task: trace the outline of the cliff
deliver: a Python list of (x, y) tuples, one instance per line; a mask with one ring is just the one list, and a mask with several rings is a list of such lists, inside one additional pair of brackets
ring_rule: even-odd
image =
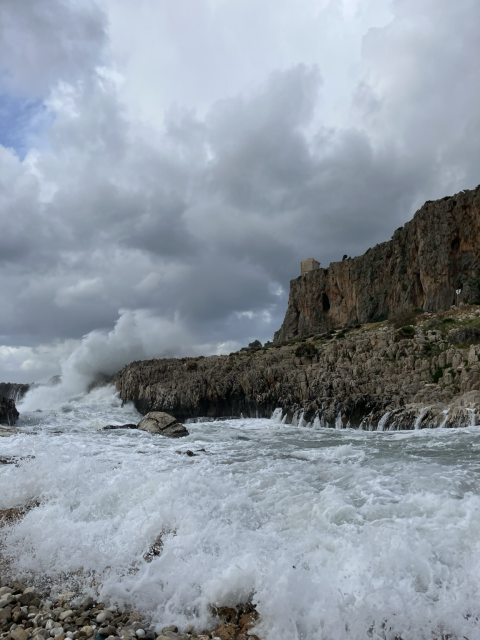
[[(440, 312), (459, 302), (470, 303), (480, 300), (480, 185), (474, 190), (468, 190), (424, 205), (404, 227), (397, 229), (390, 241), (377, 245), (361, 256), (332, 263), (328, 267), (311, 271), (291, 281), (288, 307), (282, 327), (275, 335), (274, 341), (278, 343), (296, 336), (303, 336), (333, 328), (385, 318), (393, 311), (410, 306), (430, 312)], [(461, 294), (457, 297), (456, 289), (461, 289)]]
[(480, 412), (480, 336), (480, 307), (470, 306), (440, 314), (419, 314), (413, 324), (396, 330), (385, 322), (371, 324), (347, 331), (330, 332), (250, 351), (243, 351), (224, 356), (140, 361), (129, 364), (116, 375), (115, 382), (123, 402), (132, 401), (142, 414), (153, 410), (171, 413), (180, 421), (201, 416), (218, 417), (224, 416), (269, 417), (275, 409), (281, 408), (284, 419), (302, 424), (310, 422), (323, 426), (408, 429), (429, 426), (468, 426)]

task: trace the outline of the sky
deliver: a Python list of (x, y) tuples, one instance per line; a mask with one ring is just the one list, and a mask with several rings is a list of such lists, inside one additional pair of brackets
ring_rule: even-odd
[(426, 201), (478, 186), (480, 179), (480, 2), (474, 0), (190, 0), (0, 0), (0, 381), (37, 382), (73, 368), (87, 380), (100, 372), (113, 373), (131, 360), (153, 357), (228, 353), (256, 339), (271, 340), (287, 308), (289, 281), (300, 274), (300, 260), (313, 256), (324, 266), (386, 240)]

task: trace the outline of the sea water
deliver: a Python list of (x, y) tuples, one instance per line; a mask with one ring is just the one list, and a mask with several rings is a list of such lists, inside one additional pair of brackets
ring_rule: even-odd
[[(187, 425), (191, 435), (177, 441), (134, 430), (101, 431), (103, 425), (136, 422), (141, 418), (132, 405), (122, 406), (113, 388), (106, 387), (47, 408), (36, 411), (34, 398), (21, 405), (20, 435), (0, 439), (0, 456), (21, 456), (18, 466), (0, 464), (0, 510), (37, 500), (40, 504), (15, 525), (0, 529), (1, 553), (11, 559), (13, 572), (39, 579), (50, 577), (59, 590), (74, 587), (110, 603), (131, 604), (159, 626), (194, 623), (199, 630), (211, 623), (210, 606), (255, 601), (262, 620), (255, 633), (266, 640), (387, 638), (430, 639), (451, 633), (453, 638), (480, 639), (480, 428), (369, 432), (283, 425), (280, 411), (271, 419), (208, 420)], [(160, 554), (152, 556), (148, 551), (161, 537)], [(176, 453), (189, 449), (195, 456)]]

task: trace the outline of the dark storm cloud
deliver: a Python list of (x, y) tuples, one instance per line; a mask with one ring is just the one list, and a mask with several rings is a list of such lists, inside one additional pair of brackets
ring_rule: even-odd
[[(480, 167), (478, 110), (480, 55), (471, 21), (480, 17), (478, 5), (462, 0), (457, 3), (403, 0), (392, 4), (396, 15), (387, 27), (370, 31), (365, 38), (363, 76), (351, 90), (352, 117), (345, 123), (326, 123), (321, 110), (328, 91), (319, 66), (300, 64), (269, 74), (261, 85), (215, 102), (204, 115), (175, 105), (164, 115), (162, 128), (135, 119), (122, 101), (114, 71), (97, 67), (106, 60), (105, 17), (93, 3), (62, 2), (30, 4), (27, 9), (0, 0), (0, 12), (11, 33), (0, 38), (0, 50), (8, 54), (10, 76), (17, 86), (41, 92), (51, 86), (46, 103), (53, 121), (40, 149), (20, 161), (13, 152), (0, 147), (0, 265), (0, 334), (4, 345), (24, 347), (78, 338), (96, 329), (109, 330), (120, 319), (111, 335), (92, 333), (72, 360), (76, 366), (114, 368), (129, 358), (165, 353), (212, 352), (223, 342), (227, 351), (254, 338), (268, 339), (279, 326), (285, 310), (289, 279), (299, 274), (299, 261), (312, 255), (324, 265), (388, 239), (395, 228), (407, 220), (424, 200), (477, 184)], [(42, 349), (29, 357), (18, 376), (28, 379), (31, 371), (42, 371)], [(25, 35), (26, 51), (21, 53), (11, 31)], [(37, 50), (46, 72), (28, 62)], [(453, 30), (463, 38), (444, 47)], [(1, 357), (14, 370), (10, 351)], [(103, 353), (104, 366), (92, 353)]]

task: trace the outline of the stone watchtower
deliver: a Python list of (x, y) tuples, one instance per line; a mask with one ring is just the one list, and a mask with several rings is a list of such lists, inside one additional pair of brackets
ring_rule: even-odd
[(316, 260), (313, 258), (309, 258), (304, 261), (301, 262), (301, 275), (303, 275), (309, 272), (320, 268), (320, 263)]

